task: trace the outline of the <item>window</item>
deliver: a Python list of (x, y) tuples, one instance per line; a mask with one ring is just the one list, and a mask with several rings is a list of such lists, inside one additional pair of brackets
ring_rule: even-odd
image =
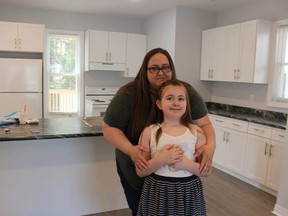
[(283, 21), (279, 21), (274, 23), (273, 28), (272, 46), (271, 73), (269, 84), (268, 93), (268, 105), (281, 108), (288, 108), (288, 19)]
[(82, 73), (81, 73), (83, 66), (82, 67), (83, 45), (83, 32), (77, 32), (53, 30), (47, 30), (46, 39), (47, 46), (46, 49), (46, 77), (45, 76), (46, 86), (45, 102), (48, 104), (44, 104), (45, 110), (45, 117), (50, 117), (57, 114), (68, 115), (81, 115), (82, 105), (81, 90), (82, 88), (81, 83)]

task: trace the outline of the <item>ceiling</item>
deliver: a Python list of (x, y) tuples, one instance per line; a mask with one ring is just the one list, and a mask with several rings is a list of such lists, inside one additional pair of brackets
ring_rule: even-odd
[(185, 6), (197, 9), (205, 10), (213, 12), (220, 12), (224, 10), (232, 9), (236, 7), (240, 7), (246, 4), (250, 4), (256, 2), (261, 2), (261, 0), (0, 0), (0, 5), (15, 6), (38, 9), (53, 10), (72, 12), (93, 14), (115, 16), (127, 17), (144, 18), (150, 15), (177, 5), (181, 6)]

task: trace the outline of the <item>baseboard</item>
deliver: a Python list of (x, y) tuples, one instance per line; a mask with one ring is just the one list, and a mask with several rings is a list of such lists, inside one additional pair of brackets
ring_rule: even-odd
[(275, 204), (274, 208), (272, 212), (274, 214), (278, 216), (288, 216), (288, 209), (286, 209), (276, 204)]

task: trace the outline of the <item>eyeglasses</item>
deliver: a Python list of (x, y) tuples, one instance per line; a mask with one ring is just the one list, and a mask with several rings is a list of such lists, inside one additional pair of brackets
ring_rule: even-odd
[(169, 65), (165, 65), (167, 66), (164, 66), (161, 68), (157, 66), (154, 66), (147, 68), (150, 72), (150, 73), (154, 74), (158, 74), (160, 70), (164, 73), (168, 73), (171, 72), (171, 67)]

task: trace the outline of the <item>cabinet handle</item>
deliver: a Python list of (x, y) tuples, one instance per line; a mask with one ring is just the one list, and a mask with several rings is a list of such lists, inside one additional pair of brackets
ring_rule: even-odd
[(18, 39), (18, 48), (21, 49), (21, 39)]
[(108, 52), (106, 52), (106, 61), (110, 60), (108, 58)]
[(272, 150), (273, 146), (271, 144), (270, 146), (269, 153), (269, 157), (273, 156), (272, 155)]
[(209, 79), (213, 78), (213, 76), (212, 71), (214, 70), (210, 69), (208, 71), (208, 77)]
[(109, 61), (111, 61), (111, 52), (109, 52)]
[(227, 133), (226, 143), (227, 142), (229, 142), (230, 134), (231, 133)]
[(213, 80), (213, 69), (211, 69), (211, 77)]
[(223, 121), (217, 119), (214, 121), (218, 122), (223, 123)]
[(226, 142), (226, 132), (224, 132), (223, 137), (223, 141)]
[(240, 69), (238, 69), (237, 72), (237, 78), (239, 81), (240, 77)]
[(240, 125), (238, 124), (233, 123), (231, 124), (237, 127), (240, 127)]
[(234, 69), (234, 80), (238, 79), (237, 78), (237, 69)]
[(267, 150), (268, 144), (266, 142), (265, 147), (264, 155), (267, 155)]
[(15, 44), (15, 49), (17, 49), (17, 39), (14, 40)]

